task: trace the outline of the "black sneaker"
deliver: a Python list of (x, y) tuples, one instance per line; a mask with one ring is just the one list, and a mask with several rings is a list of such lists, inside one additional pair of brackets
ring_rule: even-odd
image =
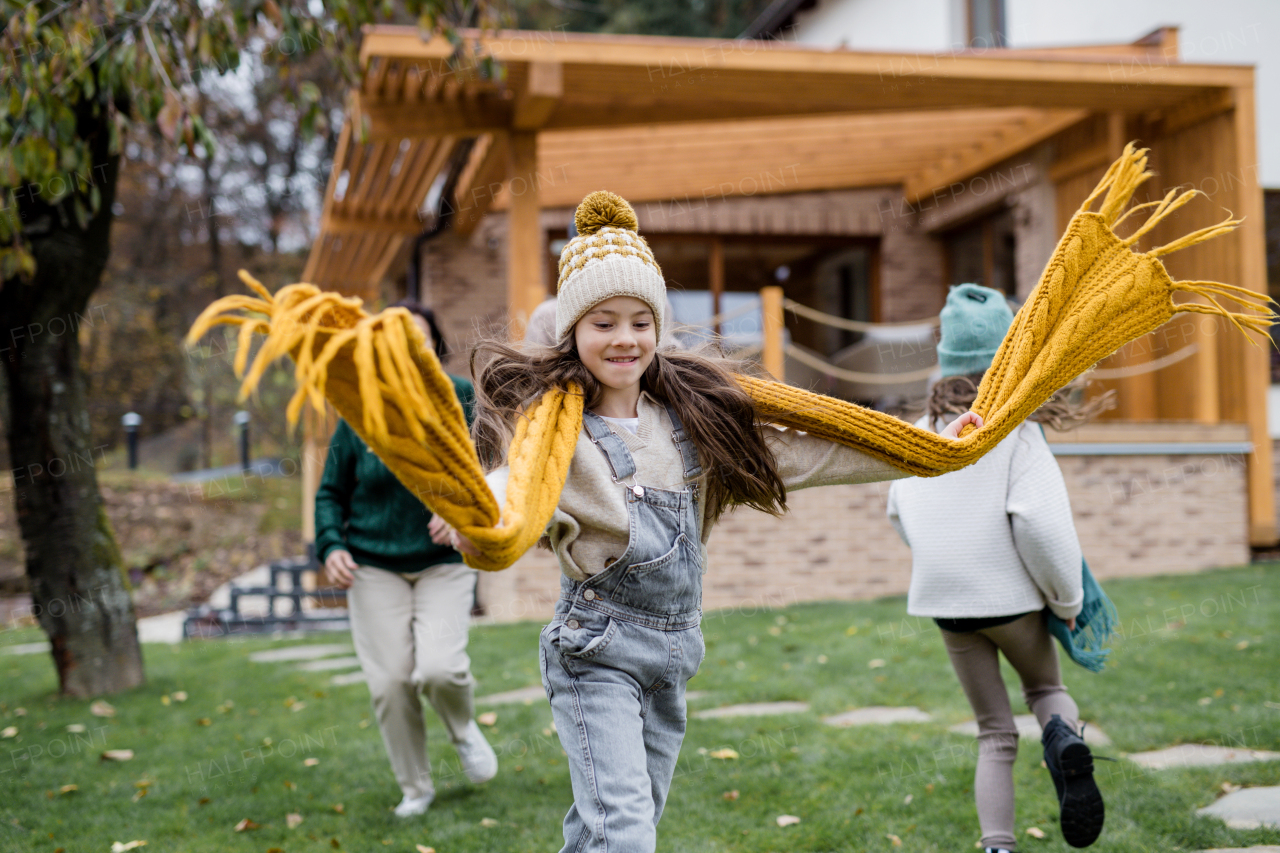
[(1103, 827), (1105, 812), (1104, 803), (1093, 776), (1093, 756), (1083, 740), (1055, 713), (1044, 729), (1042, 743), (1044, 747), (1044, 759), (1055, 785), (1060, 806), (1060, 823), (1064, 838), (1069, 845), (1078, 848), (1089, 847), (1098, 837)]

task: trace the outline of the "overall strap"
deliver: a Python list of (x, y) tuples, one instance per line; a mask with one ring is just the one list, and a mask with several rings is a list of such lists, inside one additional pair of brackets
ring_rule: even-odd
[(673, 426), (672, 438), (681, 454), (683, 466), (683, 474), (686, 479), (691, 479), (702, 474), (702, 469), (695, 444), (685, 431), (683, 425), (674, 408), (669, 403), (665, 403), (666, 411)]
[(614, 482), (619, 483), (635, 474), (636, 470), (634, 460), (623, 440), (613, 432), (602, 418), (589, 410), (583, 410), (583, 423), (589, 438), (605, 455), (611, 469)]

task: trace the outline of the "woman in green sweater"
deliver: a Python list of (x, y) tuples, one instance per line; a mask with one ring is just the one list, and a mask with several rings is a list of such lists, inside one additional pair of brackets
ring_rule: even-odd
[[(474, 682), (466, 649), (469, 622), (476, 584), (476, 571), (465, 566), (457, 550), (433, 543), (427, 528), (432, 516), (419, 499), (402, 485), (345, 421), (340, 421), (332, 438), (315, 506), (316, 552), (324, 567), (322, 576), (329, 583), (348, 590), (348, 606), (355, 649), (367, 679), (377, 720), (403, 799), (394, 811), (401, 818), (425, 813), (434, 796), (421, 701), (423, 694), (440, 716), (458, 752), (462, 770), (473, 783), (485, 782), (497, 775), (497, 758), (474, 721)], [(430, 309), (407, 301), (399, 304), (409, 310), (441, 360), (448, 352)], [(468, 380), (451, 377), (469, 423), (473, 418), (474, 388)]]

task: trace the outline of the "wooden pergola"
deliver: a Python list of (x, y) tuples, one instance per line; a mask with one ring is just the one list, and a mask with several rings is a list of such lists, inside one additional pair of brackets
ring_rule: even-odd
[[(1254, 74), (1250, 67), (1178, 63), (1175, 30), (1163, 30), (1136, 44), (1053, 50), (917, 55), (821, 49), (786, 42), (730, 41), (510, 31), (481, 38), (483, 49), (503, 63), (507, 77), (499, 83), (448, 63), (453, 48), (442, 39), (424, 40), (414, 27), (371, 27), (361, 49), (362, 83), (352, 93), (304, 280), (371, 300), (388, 271), (399, 266), (424, 224), (422, 212), (462, 140), (472, 140), (468, 158), (451, 198), (455, 229), (467, 234), (494, 208), (506, 211), (508, 236), (506, 296), (512, 318), (524, 318), (544, 297), (544, 240), (538, 217), (542, 208), (571, 206), (592, 190), (606, 187), (635, 202), (710, 197), (751, 177), (759, 194), (899, 185), (906, 203), (925, 199), (1052, 138), (1058, 142), (1052, 171), (1059, 193), (1059, 227), (1130, 137), (1151, 145), (1163, 187), (1215, 178), (1213, 203), (1200, 202), (1175, 225), (1178, 234), (1220, 218), (1223, 207), (1246, 219), (1246, 225), (1222, 239), (1168, 259), (1174, 277), (1228, 281), (1266, 293), (1262, 189), (1257, 185)], [(1267, 354), (1243, 340), (1200, 325), (1194, 354), (1162, 370), (1113, 381), (1124, 390), (1126, 419), (1248, 424), (1254, 446), (1249, 458), (1250, 540), (1258, 545), (1276, 542), (1270, 445), (1266, 425)], [(1111, 361), (1120, 364), (1143, 359), (1132, 353)]]

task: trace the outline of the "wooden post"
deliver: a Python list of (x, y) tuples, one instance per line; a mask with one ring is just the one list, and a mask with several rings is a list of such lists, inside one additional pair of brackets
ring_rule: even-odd
[[(1253, 448), (1247, 463), (1250, 543), (1255, 546), (1271, 546), (1277, 542), (1272, 453), (1272, 445), (1267, 422), (1267, 395), (1270, 382), (1269, 347), (1244, 346), (1242, 366), (1246, 390), (1244, 405)], [(1234, 89), (1234, 121), (1238, 194), (1236, 215), (1245, 219), (1245, 224), (1234, 232), (1240, 247), (1240, 284), (1263, 295), (1267, 294), (1263, 191), (1258, 178), (1258, 155), (1256, 135), (1255, 89), (1251, 86)]]
[(765, 370), (780, 382), (785, 382), (785, 355), (783, 345), (784, 322), (783, 303), (783, 288), (775, 285), (765, 287), (760, 290), (763, 324), (763, 341), (762, 362)]
[[(709, 280), (712, 299), (712, 314), (718, 316), (722, 311), (722, 297), (724, 286), (724, 252), (722, 240), (718, 237), (712, 239), (710, 246), (709, 265)], [(713, 332), (718, 337), (721, 333), (721, 325), (718, 320), (713, 326)]]
[(314, 544), (316, 534), (315, 527), (315, 498), (322, 475), (327, 454), (329, 440), (336, 425), (336, 414), (327, 403), (324, 411), (318, 412), (308, 405), (302, 411), (304, 437), (302, 449), (303, 455), (301, 467), (302, 509), (302, 532), (304, 543)]
[(511, 161), (508, 173), (509, 217), (507, 272), (509, 312), (514, 334), (521, 335), (532, 312), (543, 299), (545, 289), (542, 281), (544, 248), (539, 223), (539, 189), (536, 168), (537, 133), (529, 131), (517, 131), (510, 134), (510, 149)]

